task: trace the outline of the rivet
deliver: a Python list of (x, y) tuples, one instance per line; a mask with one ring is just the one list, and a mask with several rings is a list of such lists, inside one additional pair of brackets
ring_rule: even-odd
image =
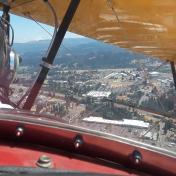
[(24, 129), (22, 127), (18, 127), (16, 130), (16, 137), (21, 137), (24, 133)]
[(75, 137), (74, 145), (76, 149), (80, 148), (83, 144), (83, 141), (82, 136), (78, 135)]
[(138, 163), (139, 165), (142, 159), (142, 156), (140, 152), (136, 150), (135, 151), (134, 150), (132, 155), (134, 163), (134, 164), (138, 165)]

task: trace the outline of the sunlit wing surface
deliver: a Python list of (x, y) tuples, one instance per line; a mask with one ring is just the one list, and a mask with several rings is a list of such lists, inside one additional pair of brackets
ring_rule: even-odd
[[(162, 59), (167, 60), (176, 60), (176, 0), (81, 0), (80, 4), (69, 29), (69, 31), (105, 42), (135, 51)], [(55, 24), (51, 13), (48, 9), (45, 3), (41, 0), (14, 0), (16, 1), (8, 0), (11, 7), (11, 12), (18, 15), (28, 17), (30, 16), (36, 20), (51, 25)], [(61, 22), (63, 17), (70, 2), (70, 0), (50, 0), (50, 2), (53, 6), (57, 14), (59, 22)]]

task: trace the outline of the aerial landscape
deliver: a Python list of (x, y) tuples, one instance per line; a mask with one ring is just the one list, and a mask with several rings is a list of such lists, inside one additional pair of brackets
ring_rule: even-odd
[[(176, 122), (175, 118), (176, 108), (176, 93), (171, 72), (170, 65), (166, 62), (146, 56), (127, 50), (86, 38), (73, 38), (75, 39), (66, 38), (57, 56), (53, 65), (32, 109), (33, 112), (41, 114), (48, 114), (64, 122), (78, 126), (113, 134), (143, 142), (156, 146), (168, 149), (176, 152)], [(35, 79), (41, 63), (42, 59), (45, 55), (50, 40), (40, 40), (31, 42), (14, 44), (14, 48), (22, 56), (22, 61), (15, 80), (11, 87), (12, 91), (11, 100), (17, 103), (24, 95), (31, 86)], [(19, 103), (22, 107), (23, 101)]]
[(119, 0), (64, 0), (0, 0), (0, 124), (1, 138), (0, 151), (1, 155), (0, 166), (0, 173), (8, 175), (34, 175), (93, 176), (146, 176), (150, 175), (157, 176), (176, 176), (176, 56), (176, 11), (176, 0), (166, 1), (135, 0), (131, 1)]

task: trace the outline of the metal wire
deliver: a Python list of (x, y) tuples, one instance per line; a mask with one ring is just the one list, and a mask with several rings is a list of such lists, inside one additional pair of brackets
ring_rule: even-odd
[(55, 10), (51, 3), (48, 1), (44, 1), (47, 5), (51, 11), (53, 15), (54, 19), (55, 28), (54, 32), (53, 37), (54, 38), (57, 32), (59, 25), (57, 15)]
[[(126, 36), (127, 36), (126, 32), (124, 29), (123, 31), (121, 23), (118, 12), (117, 13), (117, 9), (116, 11), (113, 4), (113, 0), (108, 0), (106, 1), (108, 6), (112, 11), (117, 21), (118, 26), (122, 29), (122, 32), (122, 36), (123, 34), (124, 41), (128, 41)], [(128, 46), (128, 43), (127, 44)]]
[[(50, 2), (46, 1), (44, 1), (47, 5), (48, 7), (51, 11), (53, 15), (55, 25), (54, 34), (52, 35), (39, 23), (33, 18), (32, 17), (30, 14), (31, 13), (27, 13), (23, 14), (26, 15), (31, 19), (37, 24), (46, 32), (51, 36), (52, 36), (52, 38), (50, 44), (48, 48), (48, 52), (49, 50), (49, 49), (52, 44), (57, 32), (58, 28), (58, 21), (56, 13), (53, 7)], [(17, 104), (19, 107), (21, 103), (29, 93), (31, 88), (31, 86), (27, 91), (21, 98), (18, 102)]]
[(43, 29), (46, 33), (52, 37), (53, 35), (44, 27), (37, 21), (29, 14), (27, 16), (32, 20)]
[[(166, 118), (162, 118), (158, 121), (147, 130), (141, 137), (143, 139), (145, 136), (147, 134), (153, 129), (157, 126), (158, 126), (160, 122), (161, 122)], [(156, 99), (161, 108), (164, 113), (165, 116), (165, 113), (167, 118), (167, 113), (165, 108), (164, 107), (162, 103), (159, 99), (159, 95), (155, 93), (157, 99)], [(151, 71), (156, 71), (160, 68), (169, 61), (166, 61), (164, 62), (157, 67), (157, 68), (153, 70)], [(148, 80), (150, 81), (149, 78)], [(158, 94), (158, 89), (157, 92)], [(152, 86), (152, 83), (151, 84)]]
[[(28, 13), (28, 17), (32, 20), (43, 29), (46, 33), (52, 37), (52, 34), (43, 26), (37, 21), (29, 14)], [(64, 49), (70, 52), (72, 52), (72, 50), (64, 45), (65, 44), (61, 44)], [(74, 55), (73, 54), (73, 53), (71, 54), (75, 57), (73, 58), (78, 58), (78, 56)], [(59, 23), (58, 22), (58, 24), (59, 24)]]
[(11, 47), (13, 45), (14, 41), (14, 30), (11, 24), (6, 20), (2, 17), (0, 17), (0, 20), (4, 23), (5, 22), (8, 26), (9, 24), (10, 29), (11, 27), (12, 37), (11, 42), (9, 42), (9, 46)]
[[(29, 14), (31, 13), (27, 13), (23, 14), (25, 15), (30, 19), (32, 20), (43, 29), (46, 33), (52, 37), (52, 39), (48, 48), (50, 48), (50, 47), (52, 44), (52, 42), (56, 34), (60, 24), (59, 23), (58, 18), (57, 20), (57, 15), (52, 5), (47, 1), (48, 2), (46, 2), (48, 6), (51, 10), (53, 14), (55, 23), (55, 28), (53, 36), (45, 27), (44, 27)], [(18, 101), (17, 106), (21, 106), (20, 105), (28, 94), (29, 94), (31, 88), (29, 88), (26, 93), (22, 96), (20, 100)], [(62, 47), (66, 50), (70, 52), (72, 52), (71, 49), (70, 49), (62, 44)], [(77, 57), (72, 54), (76, 59)]]
[[(116, 11), (113, 6), (112, 0), (107, 0), (108, 5), (112, 10), (120, 27), (122, 27), (121, 24), (120, 20)], [(36, 22), (43, 30), (51, 36), (52, 36), (50, 32), (43, 27), (43, 26), (30, 16), (29, 16), (32, 20)], [(149, 132), (158, 125), (159, 122), (163, 120), (164, 119), (160, 119), (160, 121), (159, 121), (155, 124), (148, 130), (146, 132), (142, 137), (142, 138)], [(98, 107), (91, 111), (92, 112), (87, 113), (87, 115), (92, 113), (94, 112), (103, 106), (104, 105), (102, 105)], [(155, 69), (152, 71), (155, 71), (162, 67), (165, 63), (167, 63), (167, 60), (166, 62), (165, 62), (164, 62)], [(161, 102), (159, 102), (160, 105), (164, 112), (166, 112)], [(51, 4), (48, 4), (52, 10), (54, 12), (55, 12), (52, 7)], [(63, 49), (64, 47), (65, 49), (70, 51), (70, 49), (69, 49), (63, 45)], [(125, 40), (126, 36), (124, 33), (124, 36), (123, 34)], [(56, 17), (55, 19), (55, 25), (56, 23)], [(54, 16), (57, 14), (53, 13), (54, 14), (55, 14)], [(157, 99), (158, 101), (160, 100), (158, 99)], [(124, 30), (123, 32), (125, 32)], [(73, 118), (75, 118), (74, 116)]]

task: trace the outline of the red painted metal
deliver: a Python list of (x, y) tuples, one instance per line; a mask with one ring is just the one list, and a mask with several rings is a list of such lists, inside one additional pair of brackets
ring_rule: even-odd
[(79, 159), (72, 155), (65, 156), (61, 154), (57, 153), (54, 153), (51, 149), (51, 151), (37, 147), (33, 147), (27, 146), (29, 148), (25, 148), (23, 145), (17, 146), (12, 146), (5, 144), (1, 144), (0, 147), (0, 154), (1, 158), (0, 162), (0, 166), (10, 166), (31, 167), (38, 167), (36, 163), (40, 156), (44, 154), (45, 155), (49, 156), (52, 160), (54, 165), (53, 169), (72, 170), (86, 172), (102, 173), (113, 174), (118, 174), (126, 176), (131, 175), (135, 176), (137, 174), (130, 173), (121, 169), (116, 169), (96, 163), (95, 164), (93, 160), (86, 160), (88, 161), (79, 158)]
[[(133, 170), (139, 170), (143, 172), (151, 173), (154, 175), (176, 175), (175, 165), (176, 157), (171, 155), (165, 151), (159, 150), (152, 147), (136, 143), (127, 141), (123, 139), (102, 133), (88, 131), (61, 123), (51, 120), (52, 118), (44, 118), (39, 115), (34, 115), (26, 112), (8, 111), (0, 111), (0, 137), (1, 141), (10, 142), (14, 144), (10, 146), (0, 145), (0, 154), (2, 158), (0, 165), (4, 164), (8, 164), (24, 166), (33, 166), (41, 154), (46, 154), (52, 157), (55, 162), (55, 167), (61, 168), (65, 167), (68, 169), (97, 172), (110, 173), (118, 173), (124, 172), (125, 174), (132, 173), (137, 173)], [(129, 160), (134, 150), (138, 150), (142, 155), (142, 161), (139, 166), (135, 166), (133, 162)], [(94, 158), (100, 158), (124, 165), (127, 169), (117, 167), (115, 168), (113, 164), (106, 163), (103, 164), (95, 159), (87, 160), (86, 156)], [(74, 145), (76, 135), (81, 135), (84, 141), (80, 148), (81, 149), (76, 149)], [(16, 137), (16, 130), (20, 127), (24, 129), (23, 135), (19, 137)], [(51, 148), (48, 152), (41, 147), (39, 148), (32, 147), (38, 145)], [(85, 155), (86, 157), (84, 158), (74, 156), (73, 153)], [(61, 149), (65, 153), (54, 152)], [(28, 143), (28, 145), (24, 147), (23, 143)], [(66, 151), (72, 153), (68, 155)], [(128, 168), (134, 168), (132, 170)]]

